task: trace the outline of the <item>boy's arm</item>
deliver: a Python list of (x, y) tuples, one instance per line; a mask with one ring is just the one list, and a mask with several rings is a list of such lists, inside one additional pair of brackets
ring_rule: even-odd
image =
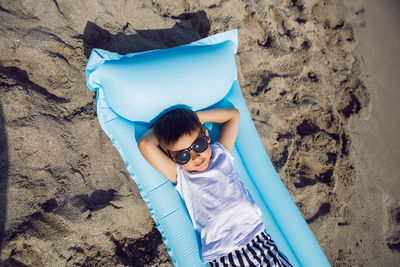
[(167, 156), (159, 147), (159, 143), (156, 137), (154, 136), (152, 127), (149, 130), (145, 132), (139, 141), (138, 146), (140, 151), (147, 161), (158, 171), (174, 183), (176, 184), (177, 176), (176, 169), (176, 165), (174, 161)]
[(197, 116), (198, 116), (201, 123), (207, 122), (224, 123), (220, 133), (218, 140), (228, 151), (231, 151), (234, 145), (237, 135), (239, 129), (240, 119), (240, 114), (238, 110), (234, 108), (223, 108), (219, 109), (216, 109), (196, 112)]

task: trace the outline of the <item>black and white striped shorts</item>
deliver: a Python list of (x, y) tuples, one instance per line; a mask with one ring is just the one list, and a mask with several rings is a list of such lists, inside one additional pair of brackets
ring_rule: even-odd
[(270, 235), (265, 232), (262, 232), (253, 239), (245, 246), (240, 249), (234, 251), (225, 256), (220, 258), (220, 259), (209, 262), (209, 265), (213, 267), (233, 267), (237, 266), (244, 267), (272, 266), (287, 267), (292, 266), (288, 261), (282, 254), (278, 249), (275, 243), (271, 238)]

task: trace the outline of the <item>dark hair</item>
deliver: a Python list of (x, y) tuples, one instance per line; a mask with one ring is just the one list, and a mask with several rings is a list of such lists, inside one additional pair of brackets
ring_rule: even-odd
[(158, 140), (162, 145), (171, 145), (178, 141), (180, 137), (186, 134), (190, 134), (195, 131), (203, 127), (194, 111), (184, 108), (178, 108), (169, 111), (156, 120), (153, 126), (154, 130), (154, 134)]

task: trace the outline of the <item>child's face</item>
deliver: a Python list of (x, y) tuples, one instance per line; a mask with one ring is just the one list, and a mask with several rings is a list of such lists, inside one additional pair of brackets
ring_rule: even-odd
[[(188, 171), (202, 171), (206, 170), (210, 162), (211, 156), (211, 149), (209, 145), (206, 150), (200, 153), (198, 153), (192, 150), (190, 152), (191, 159), (185, 164), (181, 166)], [(202, 131), (200, 129), (197, 131), (195, 131), (190, 134), (181, 136), (176, 143), (167, 147), (168, 151), (170, 152), (171, 156), (175, 156), (177, 152), (187, 149), (192, 146), (193, 143), (202, 135)], [(209, 135), (207, 129), (204, 129), (204, 133), (208, 138), (208, 144), (210, 141)]]

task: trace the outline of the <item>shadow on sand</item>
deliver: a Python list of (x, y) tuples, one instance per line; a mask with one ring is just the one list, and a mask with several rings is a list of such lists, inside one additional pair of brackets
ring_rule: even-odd
[[(210, 28), (210, 24), (206, 14), (203, 10), (195, 13), (184, 13), (178, 16), (170, 17), (178, 22), (172, 28), (168, 29), (142, 30), (136, 30), (128, 23), (122, 28), (123, 32), (114, 35), (106, 30), (91, 22), (87, 22), (83, 35), (74, 37), (83, 39), (84, 43), (84, 55), (88, 58), (93, 48), (98, 48), (122, 54), (152, 50), (157, 49), (168, 48), (185, 44), (201, 39), (208, 36)], [(129, 34), (124, 33), (129, 31)]]
[(5, 232), (5, 228), (7, 212), (7, 198), (8, 176), (8, 151), (7, 136), (5, 126), (5, 122), (2, 108), (2, 104), (0, 101), (0, 256), (1, 254), (2, 248), (4, 244)]

